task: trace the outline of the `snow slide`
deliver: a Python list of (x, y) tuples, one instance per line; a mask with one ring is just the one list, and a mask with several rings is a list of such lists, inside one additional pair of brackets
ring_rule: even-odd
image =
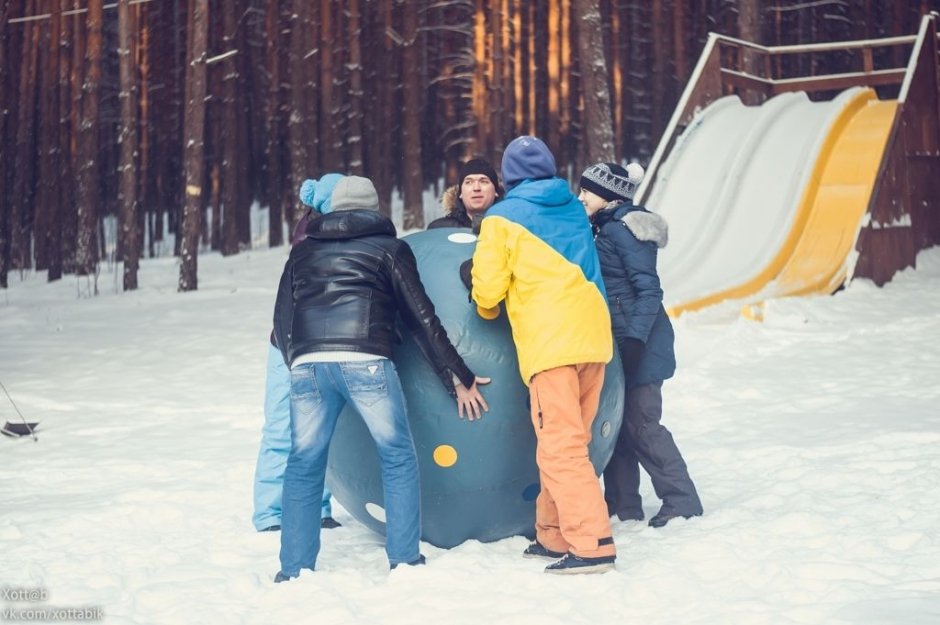
[(834, 291), (846, 278), (856, 238), (866, 211), (897, 106), (896, 101), (878, 101), (871, 89), (856, 88), (845, 91), (831, 101), (813, 102), (802, 92), (780, 94), (757, 107), (744, 106), (735, 95), (719, 99), (702, 111), (686, 129), (660, 170), (658, 181), (645, 204), (670, 223), (670, 244), (660, 252), (659, 265), (668, 310), (674, 315), (731, 299), (747, 305), (774, 297)]

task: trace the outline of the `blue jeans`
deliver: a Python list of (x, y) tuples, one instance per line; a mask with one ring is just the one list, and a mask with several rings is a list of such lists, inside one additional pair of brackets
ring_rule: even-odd
[(419, 557), (420, 519), (420, 486), (416, 452), (406, 414), (405, 399), (395, 365), (388, 359), (378, 359), (364, 362), (333, 362), (300, 364), (291, 371), (291, 450), (287, 462), (284, 481), (280, 560), (282, 573), (290, 577), (298, 576), (301, 568), (314, 569), (320, 545), (319, 504), (324, 483), (329, 446), (337, 420), (348, 401), (363, 419), (376, 444), (381, 466), (386, 520), (386, 551), (390, 565), (411, 562)]
[[(256, 466), (253, 494), (254, 506), (252, 521), (258, 531), (281, 524), (282, 508), (282, 493), (285, 468), (291, 445), (290, 426), (290, 393), (291, 375), (279, 350), (269, 343), (264, 406), (264, 422), (259, 453)], [(328, 489), (324, 489), (321, 510), (321, 517), (331, 516), (331, 494)]]

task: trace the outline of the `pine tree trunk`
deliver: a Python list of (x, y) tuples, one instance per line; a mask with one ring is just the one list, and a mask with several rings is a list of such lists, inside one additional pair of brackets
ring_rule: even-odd
[(7, 192), (8, 186), (8, 177), (10, 173), (10, 151), (13, 143), (8, 141), (7, 128), (9, 127), (8, 118), (13, 105), (12, 100), (14, 91), (10, 84), (10, 73), (7, 66), (9, 54), (10, 40), (8, 21), (13, 2), (7, 2), (0, 6), (0, 288), (8, 288), (7, 276), (10, 266), (10, 198)]
[[(514, 56), (512, 47), (515, 34), (513, 27), (514, 21), (513, 4), (512, 0), (502, 0), (503, 26), (502, 44), (503, 50), (502, 75), (502, 91), (504, 123), (502, 128), (503, 136), (503, 142), (498, 146), (494, 157), (501, 157), (503, 147), (516, 136), (516, 130), (513, 124), (516, 97), (513, 89), (514, 81)], [(498, 158), (494, 162), (498, 164)]]
[(525, 36), (526, 46), (524, 55), (526, 106), (526, 134), (537, 134), (537, 112), (536, 108), (537, 96), (537, 79), (538, 67), (536, 49), (537, 45), (536, 24), (537, 9), (534, 2), (525, 2), (526, 11), (525, 20)]
[(651, 84), (648, 34), (650, 30), (648, 4), (647, 0), (630, 0), (628, 7), (630, 18), (630, 31), (628, 39), (630, 43), (627, 78), (630, 112), (630, 122), (627, 126), (627, 134), (633, 145), (634, 156), (643, 159), (651, 156), (654, 145), (651, 129), (651, 98), (649, 85)]
[(349, 88), (348, 92), (349, 110), (349, 136), (348, 140), (349, 152), (349, 173), (360, 176), (364, 173), (363, 150), (363, 96), (362, 73), (362, 57), (360, 47), (361, 30), (360, 7), (360, 0), (347, 0), (347, 9), (349, 17), (348, 26), (349, 58)]
[(655, 144), (665, 128), (667, 117), (665, 101), (665, 48), (664, 37), (665, 30), (664, 25), (666, 17), (663, 11), (663, 0), (652, 0), (651, 4), (652, 18), (652, 39), (653, 49), (652, 82), (651, 89), (652, 101), (651, 120), (652, 136)]
[(513, 39), (514, 51), (513, 76), (514, 94), (514, 135), (522, 134), (526, 128), (526, 94), (524, 78), (527, 71), (525, 64), (526, 41), (523, 26), (523, 17), (526, 7), (524, 0), (517, 0), (514, 5), (513, 24), (514, 35)]
[(62, 15), (61, 0), (56, 0), (52, 4), (52, 13), (48, 23), (49, 31), (43, 36), (40, 55), (42, 60), (42, 95), (40, 101), (38, 192), (34, 221), (34, 239), (36, 268), (48, 270), (47, 279), (53, 281), (61, 278), (61, 253), (60, 242), (61, 236), (59, 206), (61, 152), (60, 147), (60, 115), (59, 52), (58, 47), (62, 25)]
[[(164, 36), (156, 39), (167, 41), (168, 54), (178, 61), (174, 64), (167, 81), (170, 86), (170, 94), (165, 111), (165, 127), (158, 137), (164, 144), (158, 164), (161, 168), (162, 194), (167, 210), (168, 231), (174, 234), (174, 256), (180, 256), (182, 245), (182, 225), (186, 202), (185, 182), (186, 176), (184, 161), (186, 152), (185, 135), (186, 88), (188, 41), (186, 26), (190, 12), (188, 0), (172, 0), (172, 13), (168, 20), (164, 16)], [(153, 13), (166, 14), (162, 11)], [(162, 98), (157, 101), (162, 103)]]
[[(457, 3), (437, 9), (441, 17), (440, 26), (444, 31), (441, 43), (441, 55), (447, 61), (438, 69), (436, 80), (438, 101), (441, 112), (441, 142), (442, 156), (445, 162), (445, 183), (454, 180), (461, 162), (473, 155), (476, 120), (474, 109), (475, 104), (467, 97), (468, 86), (472, 95), (474, 88), (474, 6), (469, 3)], [(508, 79), (511, 83), (513, 63), (510, 58)], [(512, 115), (511, 109), (504, 112), (508, 116)], [(512, 83), (507, 90), (512, 92)], [(505, 41), (512, 41), (508, 36)]]
[(490, 29), (492, 33), (492, 53), (491, 88), (489, 92), (489, 97), (492, 103), (490, 116), (492, 121), (490, 129), (489, 149), (486, 154), (490, 162), (498, 162), (497, 158), (501, 153), (503, 147), (508, 141), (504, 123), (507, 117), (506, 93), (504, 77), (505, 59), (507, 43), (504, 39), (504, 23), (507, 19), (501, 0), (497, 0), (492, 3), (492, 24)]
[(81, 115), (82, 119), (77, 136), (78, 142), (78, 226), (75, 247), (75, 263), (78, 274), (83, 276), (93, 274), (98, 263), (99, 253), (95, 232), (98, 221), (98, 135), (100, 131), (98, 116), (98, 101), (101, 84), (101, 64), (103, 12), (103, 0), (89, 0), (86, 20), (88, 37), (85, 53), (85, 72), (82, 86)]
[[(238, 20), (232, 46), (239, 51), (235, 58), (236, 68), (236, 96), (235, 101), (237, 125), (236, 148), (236, 229), (239, 249), (251, 249), (252, 243), (251, 218), (251, 208), (254, 200), (260, 198), (258, 174), (260, 169), (256, 164), (260, 153), (260, 140), (256, 141), (255, 128), (259, 125), (252, 117), (252, 107), (249, 103), (255, 98), (248, 76), (248, 67), (252, 57), (251, 50), (253, 46), (250, 40), (245, 34), (246, 26), (244, 20)], [(240, 2), (241, 10), (240, 16), (245, 14), (244, 6)]]
[[(205, 168), (203, 205), (209, 207), (209, 218), (203, 220), (200, 236), (209, 246), (212, 251), (222, 251), (222, 209), (220, 169), (225, 153), (223, 129), (225, 123), (223, 119), (224, 105), (224, 81), (226, 74), (224, 63), (212, 66), (207, 59), (207, 89), (204, 156), (206, 161)], [(224, 7), (214, 0), (210, 0), (210, 13), (218, 17), (209, 21), (207, 40), (207, 58), (209, 59), (222, 53), (224, 26)], [(235, 129), (224, 128), (226, 133)], [(213, 6), (219, 7), (213, 12)]]
[(610, 99), (605, 58), (598, 0), (574, 0), (575, 16), (579, 24), (578, 43), (584, 105), (584, 133), (587, 160), (591, 162), (602, 161), (611, 161), (615, 159)]
[(340, 45), (341, 38), (334, 36), (334, 21), (338, 16), (333, 16), (332, 0), (320, 0), (320, 20), (321, 40), (324, 44), (319, 53), (320, 84), (319, 93), (320, 98), (319, 127), (320, 161), (326, 171), (336, 171), (342, 168), (341, 155), (337, 148), (339, 143), (336, 128), (340, 121), (337, 114), (334, 85), (336, 68), (334, 70), (334, 56), (336, 47)]
[[(548, 133), (548, 98), (549, 84), (547, 67), (548, 61), (548, 41), (549, 37), (548, 8), (544, 3), (534, 3), (533, 26), (533, 54), (532, 59), (534, 75), (534, 91), (533, 114), (534, 134), (540, 137), (546, 137)], [(549, 147), (554, 149), (554, 145)]]
[(485, 19), (485, 0), (476, 0), (476, 8), (474, 16), (474, 40), (473, 45), (474, 67), (474, 74), (472, 90), (472, 99), (476, 130), (473, 151), (477, 154), (486, 154), (489, 150), (490, 127), (489, 102), (487, 95), (486, 59), (486, 47), (487, 27)]
[(72, 170), (70, 124), (72, 88), (69, 83), (71, 51), (69, 30), (65, 23), (65, 16), (61, 14), (63, 1), (53, 8), (53, 20), (58, 13), (58, 32), (53, 31), (52, 48), (58, 74), (55, 78), (55, 93), (59, 100), (56, 104), (55, 133), (55, 169), (57, 173), (50, 197), (51, 205), (48, 240), (49, 266), (48, 281), (61, 279), (68, 251), (63, 235), (66, 222), (74, 222), (67, 213), (64, 204), (65, 199), (75, 197), (75, 176)]
[[(77, 61), (74, 57), (80, 47), (76, 34), (75, 17), (65, 17), (62, 24), (57, 49), (59, 53), (59, 109), (60, 113), (59, 136), (60, 171), (56, 201), (58, 218), (53, 224), (53, 236), (56, 241), (53, 266), (57, 265), (59, 274), (74, 272), (74, 258), (75, 240), (72, 235), (76, 232), (77, 216), (72, 204), (77, 193), (76, 184), (74, 141), (77, 120), (74, 110), (77, 104), (74, 94), (74, 83), (78, 76), (72, 73)], [(72, 3), (62, 0), (65, 6)]]
[[(32, 220), (35, 194), (36, 156), (35, 135), (36, 113), (39, 85), (36, 79), (38, 67), (38, 54), (41, 28), (38, 22), (28, 22), (23, 25), (24, 30), (19, 88), (19, 97), (15, 161), (12, 194), (12, 212), (10, 216), (11, 268), (24, 270), (32, 266), (30, 251), (30, 230), (28, 225)], [(25, 13), (30, 14), (37, 9), (36, 2), (25, 2), (24, 7)]]
[(612, 6), (601, 7), (601, 19), (607, 26), (607, 34), (604, 38), (604, 53), (607, 60), (609, 73), (608, 80), (611, 103), (612, 124), (614, 143), (614, 153), (620, 155), (624, 153), (622, 126), (622, 95), (623, 69), (620, 51), (623, 44), (621, 14), (618, 1), (608, 3)]
[(284, 216), (283, 171), (281, 159), (281, 136), (282, 128), (280, 123), (283, 108), (282, 103), (280, 48), (278, 44), (283, 42), (281, 36), (280, 2), (268, 2), (266, 6), (265, 26), (266, 34), (266, 50), (268, 74), (267, 97), (263, 100), (266, 131), (265, 157), (267, 176), (269, 216), (268, 242), (271, 247), (283, 244), (283, 226)]
[(404, 207), (403, 214), (403, 229), (408, 230), (424, 227), (422, 196), (423, 189), (421, 131), (422, 111), (421, 107), (422, 95), (422, 77), (420, 73), (418, 19), (420, 2), (413, 0), (404, 4), (402, 67), (407, 69), (404, 85), (403, 138), (404, 165), (402, 174), (404, 178), (402, 183)]
[(265, 46), (265, 19), (264, 4), (256, 0), (239, 0), (245, 19), (240, 22), (235, 41), (240, 52), (238, 62), (241, 95), (238, 99), (238, 109), (244, 128), (245, 154), (240, 163), (240, 171), (244, 172), (239, 193), (239, 241), (245, 250), (255, 246), (257, 236), (262, 233), (252, 230), (252, 205), (258, 200), (259, 207), (269, 205), (266, 184), (266, 168), (265, 147), (266, 141), (264, 109), (267, 91), (264, 75), (266, 61)]
[(380, 71), (374, 82), (377, 83), (374, 110), (379, 111), (377, 126), (371, 134), (375, 142), (372, 171), (379, 198), (380, 212), (387, 217), (391, 217), (391, 196), (394, 185), (393, 172), (397, 170), (392, 160), (393, 149), (398, 132), (398, 127), (395, 122), (399, 119), (397, 90), (399, 86), (399, 57), (394, 39), (388, 35), (395, 27), (394, 19), (393, 0), (380, 0), (379, 34), (377, 48), (380, 52)]
[(187, 56), (189, 61), (186, 74), (186, 110), (184, 130), (185, 201), (183, 217), (180, 252), (181, 259), (179, 291), (197, 290), (198, 247), (202, 208), (201, 202), (204, 167), (204, 136), (206, 81), (206, 61), (208, 14), (208, 0), (191, 0), (190, 44)]
[(136, 289), (138, 285), (137, 276), (140, 254), (140, 235), (138, 222), (137, 171), (137, 86), (135, 60), (136, 40), (135, 34), (136, 26), (130, 5), (130, 0), (118, 0), (120, 79), (121, 127), (119, 141), (121, 147), (120, 166), (121, 173), (118, 199), (121, 207), (120, 226), (122, 240), (123, 280), (123, 287), (125, 291)]
[[(210, 225), (203, 221), (201, 232), (201, 238), (205, 241), (210, 241), (210, 246), (213, 251), (220, 251), (222, 243), (221, 236), (222, 219), (220, 169), (220, 160), (216, 158), (206, 158), (207, 175), (205, 179), (208, 190), (204, 195), (203, 205), (209, 205), (211, 212)], [(207, 129), (208, 138), (212, 138), (216, 134), (221, 134), (221, 123), (211, 123), (217, 120), (210, 120)], [(206, 155), (214, 152), (214, 145), (219, 145), (221, 140), (211, 144), (207, 138)], [(213, 107), (210, 106), (207, 112), (211, 113)], [(209, 80), (210, 90), (213, 82)], [(213, 73), (209, 73), (209, 77), (212, 77)]]
[(576, 65), (576, 47), (571, 46), (575, 39), (571, 0), (562, 0), (561, 7), (561, 28), (563, 35), (561, 42), (561, 55), (562, 61), (560, 90), (561, 106), (560, 132), (562, 145), (558, 148), (565, 163), (574, 163), (577, 159), (577, 151), (578, 135), (575, 129), (575, 121), (577, 117), (577, 103), (576, 82), (572, 75), (578, 73)]
[[(133, 22), (139, 35), (136, 39), (136, 65), (139, 77), (138, 95), (139, 111), (138, 129), (137, 204), (138, 208), (137, 229), (139, 255), (143, 254), (144, 235), (147, 230), (147, 217), (155, 212), (154, 199), (151, 193), (152, 180), (151, 173), (152, 130), (152, 110), (150, 93), (151, 85), (151, 65), (150, 46), (151, 32), (148, 19), (149, 5), (143, 4), (133, 7)], [(153, 236), (151, 231), (148, 238), (149, 256), (153, 256)]]
[(686, 59), (686, 40), (689, 34), (686, 29), (684, 4), (681, 0), (677, 0), (673, 4), (672, 14), (673, 18), (673, 32), (675, 67), (675, 81), (679, 86), (680, 93), (689, 78)]
[[(221, 153), (220, 173), (221, 181), (219, 211), (221, 218), (221, 252), (223, 256), (235, 255), (239, 250), (237, 222), (239, 161), (237, 128), (240, 121), (236, 109), (236, 95), (238, 75), (236, 54), (220, 62), (214, 69), (221, 74), (222, 83), (221, 88), (221, 124), (218, 135), (222, 144), (216, 147)], [(237, 8), (234, 1), (222, 3), (223, 23), (222, 44), (219, 53), (223, 54), (233, 50)]]
[(560, 30), (561, 16), (560, 0), (548, 0), (548, 38), (547, 61), (548, 84), (547, 119), (547, 133), (544, 139), (554, 152), (557, 159), (561, 142), (560, 131), (560, 119), (561, 97), (560, 90), (561, 40), (565, 38), (565, 34)]
[[(316, 159), (317, 143), (316, 137), (307, 134), (308, 115), (312, 116), (313, 124), (316, 120), (316, 110), (308, 88), (310, 84), (308, 76), (314, 73), (317, 55), (309, 55), (311, 47), (316, 47), (316, 38), (311, 42), (311, 23), (309, 17), (309, 0), (293, 0), (294, 13), (290, 26), (290, 73), (291, 83), (288, 125), (290, 164), (291, 173), (286, 206), (296, 206), (297, 191), (304, 179), (315, 176), (315, 174), (307, 175), (308, 161)], [(297, 218), (293, 210), (288, 210), (288, 232), (292, 232)], [(308, 153), (308, 149), (314, 153), (313, 159)]]

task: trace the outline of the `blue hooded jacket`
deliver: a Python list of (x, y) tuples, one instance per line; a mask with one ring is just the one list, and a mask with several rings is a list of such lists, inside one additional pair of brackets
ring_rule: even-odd
[(674, 332), (662, 303), (663, 293), (656, 267), (658, 247), (664, 247), (668, 239), (668, 228), (663, 218), (628, 201), (599, 211), (592, 217), (595, 233), (595, 240), (610, 309), (614, 338), (618, 343), (627, 338), (638, 339), (646, 345), (637, 372), (625, 381), (630, 388), (671, 378), (675, 371)]

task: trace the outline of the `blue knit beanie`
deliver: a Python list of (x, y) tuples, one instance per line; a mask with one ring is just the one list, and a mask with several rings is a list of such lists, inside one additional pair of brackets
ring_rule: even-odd
[(554, 157), (546, 144), (535, 136), (523, 135), (515, 139), (508, 144), (503, 153), (501, 165), (501, 170), (503, 182), (508, 190), (526, 179), (540, 179), (554, 177), (557, 171)]
[(332, 194), (337, 182), (343, 178), (343, 175), (335, 173), (330, 173), (323, 176), (318, 180), (307, 179), (302, 184), (299, 191), (299, 197), (302, 203), (316, 210), (322, 214), (327, 214), (331, 212), (331, 200)]

